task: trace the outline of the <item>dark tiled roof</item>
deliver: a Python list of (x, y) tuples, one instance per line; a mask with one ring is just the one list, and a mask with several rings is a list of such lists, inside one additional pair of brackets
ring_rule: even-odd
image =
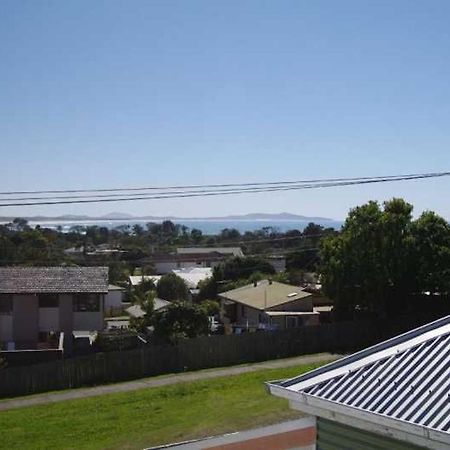
[(102, 267), (4, 267), (0, 269), (0, 293), (76, 293), (80, 292), (91, 293), (108, 293), (108, 267)]

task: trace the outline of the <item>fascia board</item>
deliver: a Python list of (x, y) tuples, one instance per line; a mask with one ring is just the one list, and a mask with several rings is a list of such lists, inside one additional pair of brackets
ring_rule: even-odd
[(267, 384), (271, 394), (287, 399), (294, 408), (306, 413), (314, 415), (366, 430), (376, 432), (402, 440), (418, 444), (428, 448), (437, 449), (448, 449), (450, 446), (450, 434), (431, 429), (401, 420), (392, 418), (375, 413), (366, 411), (360, 409), (323, 399), (301, 392), (294, 392), (280, 386), (272, 384)]

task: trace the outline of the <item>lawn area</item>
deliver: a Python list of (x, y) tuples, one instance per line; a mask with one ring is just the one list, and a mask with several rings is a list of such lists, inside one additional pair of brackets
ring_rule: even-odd
[(0, 448), (11, 449), (141, 449), (149, 446), (251, 428), (297, 417), (299, 413), (289, 410), (287, 401), (269, 395), (263, 386), (264, 381), (291, 377), (319, 366), (314, 364), (278, 369), (263, 370), (244, 374), (154, 388), (67, 401), (0, 412)]

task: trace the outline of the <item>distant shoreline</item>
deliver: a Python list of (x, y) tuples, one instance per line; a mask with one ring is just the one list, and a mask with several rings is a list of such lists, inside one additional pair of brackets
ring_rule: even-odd
[[(170, 219), (150, 220), (146, 218), (122, 219), (56, 219), (52, 220), (28, 220), (30, 226), (34, 227), (38, 225), (49, 228), (54, 229), (61, 227), (63, 232), (68, 232), (73, 226), (95, 226), (106, 227), (112, 229), (121, 225), (127, 225), (132, 226), (137, 224), (142, 226), (148, 223), (160, 223), (164, 220), (169, 220), (178, 225), (184, 225), (191, 229), (194, 228), (201, 230), (203, 234), (212, 235), (219, 234), (224, 228), (232, 228), (237, 229), (240, 233), (244, 233), (248, 231), (255, 231), (265, 227), (271, 227), (281, 232), (285, 232), (294, 229), (303, 230), (309, 223), (313, 222), (324, 227), (329, 227), (339, 229), (342, 225), (344, 221), (324, 220), (302, 220), (286, 219), (282, 220), (266, 219), (224, 219), (220, 220), (208, 219)], [(7, 223), (11, 221), (3, 221), (0, 217), (0, 223)]]

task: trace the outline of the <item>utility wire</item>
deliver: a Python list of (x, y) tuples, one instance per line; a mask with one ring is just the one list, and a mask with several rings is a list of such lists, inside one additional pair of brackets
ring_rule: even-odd
[[(125, 258), (112, 261), (100, 261), (86, 260), (82, 262), (78, 261), (74, 264), (81, 265), (86, 264), (96, 266), (106, 265), (110, 263), (133, 263), (142, 264), (156, 262), (151, 256), (146, 256), (141, 258), (133, 258), (127, 259)], [(70, 266), (71, 262), (53, 255), (52, 257), (47, 259), (29, 260), (10, 259), (6, 258), (0, 259), (0, 265), (5, 264), (21, 264), (30, 263), (34, 264), (39, 263), (49, 263), (49, 261), (59, 261), (59, 264), (66, 263)], [(296, 253), (314, 251), (319, 250), (319, 247), (312, 247), (310, 248), (291, 249), (280, 254), (266, 253), (255, 253), (246, 255), (243, 257), (258, 257), (269, 258), (272, 256), (285, 256)]]
[[(351, 181), (392, 178), (418, 176), (425, 175), (434, 175), (438, 176), (446, 172), (434, 172), (436, 173), (420, 174), (408, 174), (368, 177), (339, 178), (317, 179), (286, 181), (265, 182), (243, 183), (213, 184), (199, 185), (185, 185), (138, 187), (124, 188), (111, 188), (89, 189), (54, 190), (15, 191), (0, 192), (0, 195), (15, 195), (38, 194), (53, 194), (76, 193), (109, 192), (145, 191), (150, 190), (162, 190), (185, 189), (195, 189), (233, 187), (259, 186), (272, 185), (286, 185), (304, 183), (317, 183), (328, 182)], [(445, 174), (450, 174), (449, 172)]]
[(173, 192), (163, 193), (157, 192), (157, 194), (134, 197), (107, 198), (95, 199), (69, 200), (57, 200), (33, 202), (9, 203), (1, 203), (0, 207), (13, 206), (25, 206), (44, 205), (65, 204), (96, 203), (126, 201), (147, 200), (153, 200), (173, 198), (204, 197), (222, 195), (233, 195), (247, 193), (252, 193), (284, 191), (324, 188), (378, 183), (413, 180), (431, 178), (441, 177), (450, 175), (450, 171), (437, 173), (419, 174), (400, 176), (390, 176), (382, 178), (378, 177), (369, 179), (355, 181), (333, 182), (328, 182), (309, 184), (303, 184), (291, 186), (272, 187), (231, 189), (219, 190), (203, 190), (183, 192), (183, 193)]

